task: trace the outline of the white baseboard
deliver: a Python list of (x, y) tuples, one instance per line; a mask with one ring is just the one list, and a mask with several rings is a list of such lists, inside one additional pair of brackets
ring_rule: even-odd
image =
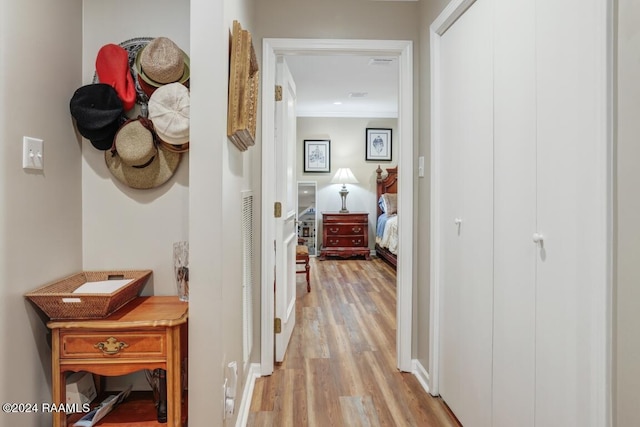
[(429, 385), (430, 381), (429, 373), (420, 362), (420, 361), (416, 359), (412, 359), (412, 373), (417, 379), (426, 392), (430, 393)]
[(260, 373), (260, 364), (256, 363), (252, 363), (249, 368), (248, 374), (243, 393), (242, 400), (239, 407), (236, 424), (236, 427), (245, 427), (247, 423), (251, 404), (252, 397), (256, 379), (261, 376)]

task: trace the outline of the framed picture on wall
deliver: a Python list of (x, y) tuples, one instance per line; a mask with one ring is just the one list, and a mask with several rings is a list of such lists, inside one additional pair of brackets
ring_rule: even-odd
[(380, 128), (366, 128), (366, 161), (392, 161), (392, 129)]
[(326, 173), (330, 172), (330, 140), (304, 140), (304, 173)]

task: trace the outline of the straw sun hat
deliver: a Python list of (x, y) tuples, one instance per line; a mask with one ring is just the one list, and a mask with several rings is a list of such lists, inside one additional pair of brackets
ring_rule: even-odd
[(174, 174), (181, 159), (181, 154), (170, 151), (156, 143), (152, 124), (150, 120), (139, 117), (138, 119), (130, 120), (121, 127), (115, 137), (112, 150), (105, 151), (105, 161), (108, 168), (115, 178), (129, 187), (139, 189), (148, 189), (157, 187), (168, 181)]
[(188, 86), (188, 82), (190, 77), (189, 58), (173, 41), (165, 37), (158, 37), (153, 39), (142, 49), (137, 52), (135, 60), (135, 69), (138, 83), (143, 91), (149, 97), (158, 88), (166, 84), (177, 82)]

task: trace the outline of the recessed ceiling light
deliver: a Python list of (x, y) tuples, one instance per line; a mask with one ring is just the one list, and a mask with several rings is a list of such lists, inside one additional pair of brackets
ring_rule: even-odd
[(349, 98), (363, 98), (369, 95), (368, 94), (367, 92), (351, 92), (348, 94)]
[(332, 104), (336, 105), (340, 105), (344, 104), (340, 101), (337, 101)]

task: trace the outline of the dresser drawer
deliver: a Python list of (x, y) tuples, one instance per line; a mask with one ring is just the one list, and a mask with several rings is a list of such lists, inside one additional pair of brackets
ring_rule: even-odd
[(358, 237), (345, 237), (342, 236), (338, 237), (327, 237), (326, 242), (326, 247), (361, 247), (365, 246), (366, 242), (362, 236)]
[(323, 213), (323, 222), (326, 223), (360, 223), (360, 224), (368, 222), (368, 214), (329, 214)]
[(339, 236), (337, 235), (346, 236), (361, 236), (364, 234), (365, 228), (363, 225), (359, 224), (325, 224), (327, 235), (332, 236)]
[(162, 333), (140, 331), (142, 332), (86, 333), (79, 332), (67, 333), (61, 332), (60, 358), (67, 358), (127, 358), (150, 357), (166, 357), (166, 335)]

